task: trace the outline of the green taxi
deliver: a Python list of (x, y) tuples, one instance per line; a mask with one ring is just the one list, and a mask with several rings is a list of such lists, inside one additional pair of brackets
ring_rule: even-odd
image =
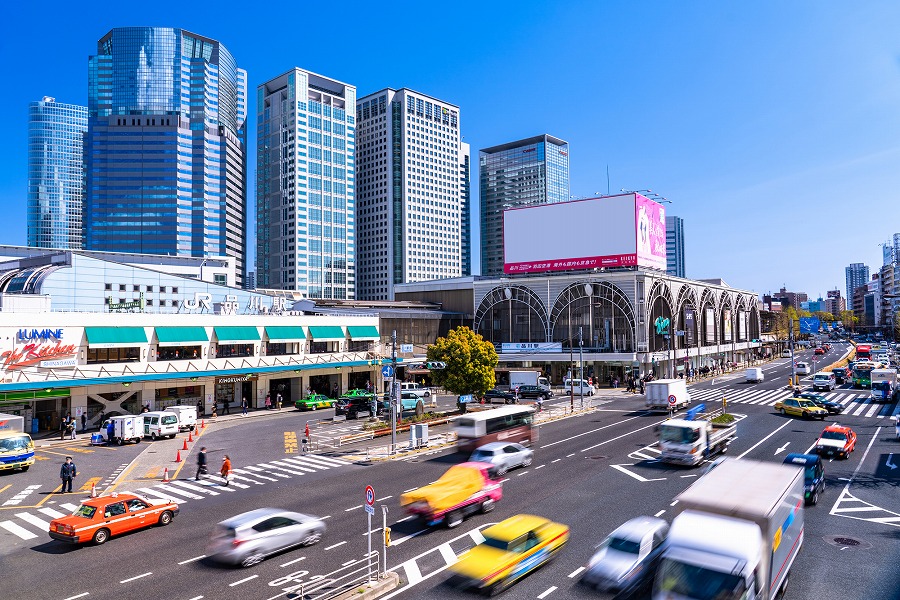
[(816, 418), (823, 420), (828, 414), (827, 409), (820, 407), (811, 400), (800, 398), (790, 398), (777, 402), (774, 406), (775, 411), (785, 415), (797, 416), (804, 418)]
[(342, 395), (345, 397), (372, 396), (372, 392), (369, 392), (364, 389), (352, 389)]
[(295, 407), (299, 410), (303, 411), (308, 410), (315, 410), (319, 408), (330, 408), (334, 406), (335, 400), (332, 399), (322, 394), (313, 393), (305, 397), (295, 401)]

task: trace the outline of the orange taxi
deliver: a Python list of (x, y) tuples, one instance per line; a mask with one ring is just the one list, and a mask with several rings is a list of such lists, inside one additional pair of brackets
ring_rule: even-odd
[(848, 458), (850, 453), (854, 451), (857, 437), (851, 428), (837, 424), (833, 424), (825, 428), (816, 443), (815, 450), (818, 455), (836, 455), (841, 458)]
[(167, 526), (179, 512), (179, 506), (173, 502), (152, 502), (148, 499), (131, 493), (114, 493), (108, 496), (87, 499), (69, 516), (52, 520), (50, 524), (49, 535), (53, 539), (78, 545), (90, 541), (98, 545), (103, 544), (111, 537), (154, 525)]

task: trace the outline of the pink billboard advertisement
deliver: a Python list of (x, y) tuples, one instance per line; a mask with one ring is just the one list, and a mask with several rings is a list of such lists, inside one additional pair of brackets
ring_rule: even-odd
[(666, 269), (666, 231), (665, 212), (663, 206), (639, 194), (635, 194), (635, 215), (637, 243), (637, 256), (639, 265), (664, 270)]

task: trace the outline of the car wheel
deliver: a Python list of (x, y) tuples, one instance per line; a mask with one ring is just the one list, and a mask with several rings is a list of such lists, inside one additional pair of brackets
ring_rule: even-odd
[(302, 540), (302, 545), (307, 546), (313, 545), (317, 543), (321, 540), (322, 535), (321, 531), (316, 530), (310, 533), (307, 537)]
[(533, 460), (532, 456), (528, 455), (524, 460), (523, 463), (523, 467), (527, 467), (531, 465)]
[(101, 528), (95, 532), (92, 539), (95, 545), (101, 545), (108, 541), (110, 534), (109, 529)]
[(506, 474), (508, 471), (508, 467), (505, 465), (500, 465), (502, 466), (498, 467), (497, 472), (498, 476), (502, 476)]
[(125, 441), (123, 438), (118, 438), (116, 441), (117, 445), (122, 446), (124, 445)]
[(317, 409), (317, 405), (315, 404), (314, 404), (309, 407), (311, 409), (309, 410), (315, 411)]
[(447, 527), (451, 529), (459, 526), (463, 521), (463, 515), (459, 510), (455, 510), (448, 514), (446, 518)]
[(173, 512), (166, 510), (160, 516), (158, 522), (159, 526), (165, 526), (171, 523), (173, 519)]
[(151, 440), (153, 441), (157, 441), (158, 439), (158, 437), (156, 433), (154, 432), (152, 433), (151, 434)]
[(818, 503), (819, 493), (817, 490), (813, 495), (812, 499), (810, 503), (811, 505), (815, 505)]
[(484, 500), (481, 505), (480, 510), (483, 514), (487, 514), (493, 510), (495, 506), (494, 499), (489, 498)]
[(786, 410), (782, 408), (781, 410), (780, 408), (780, 412), (782, 416), (786, 416)]
[(23, 472), (27, 472), (29, 470), (30, 466), (31, 465), (29, 465), (21, 467), (21, 471)]
[(241, 562), (241, 566), (246, 568), (251, 567), (261, 562), (264, 558), (262, 554), (258, 553), (253, 553), (243, 558)]

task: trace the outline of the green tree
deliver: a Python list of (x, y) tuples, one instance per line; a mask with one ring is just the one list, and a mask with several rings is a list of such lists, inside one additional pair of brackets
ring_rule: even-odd
[(433, 382), (455, 395), (472, 394), (481, 395), (496, 384), (495, 369), (498, 363), (498, 356), (493, 345), (468, 327), (461, 326), (450, 331), (446, 337), (438, 338), (434, 344), (427, 349), (427, 361), (442, 361), (446, 363), (446, 369), (431, 371)]

